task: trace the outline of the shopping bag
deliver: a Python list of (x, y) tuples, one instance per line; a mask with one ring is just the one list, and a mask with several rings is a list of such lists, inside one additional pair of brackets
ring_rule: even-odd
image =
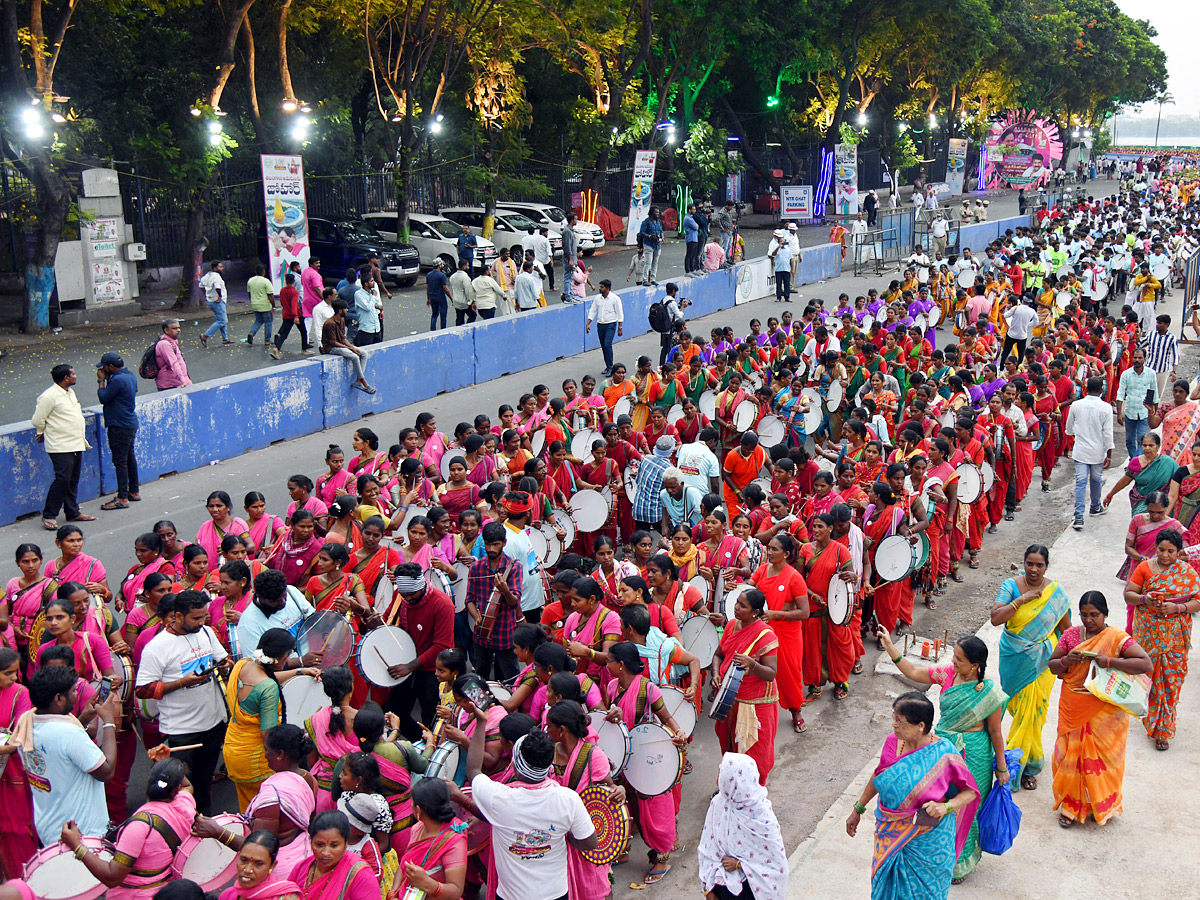
[(977, 815), (978, 833), (981, 849), (989, 854), (1001, 855), (1011, 847), (1020, 827), (1022, 814), (1012, 797), (1012, 792), (1002, 785), (994, 783), (992, 789)]
[(1085, 684), (1086, 689), (1098, 698), (1123, 709), (1134, 717), (1141, 718), (1148, 714), (1148, 695), (1150, 688), (1150, 678), (1145, 675), (1131, 675), (1118, 670), (1099, 666), (1093, 660)]

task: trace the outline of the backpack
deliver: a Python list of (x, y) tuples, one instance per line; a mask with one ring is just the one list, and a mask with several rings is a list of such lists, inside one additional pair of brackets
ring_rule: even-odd
[(157, 377), (159, 370), (156, 354), (156, 350), (158, 341), (157, 340), (146, 348), (138, 367), (138, 374), (145, 379), (152, 380)]
[(671, 318), (664, 301), (659, 300), (649, 306), (648, 315), (648, 322), (652, 330), (661, 334), (671, 331)]

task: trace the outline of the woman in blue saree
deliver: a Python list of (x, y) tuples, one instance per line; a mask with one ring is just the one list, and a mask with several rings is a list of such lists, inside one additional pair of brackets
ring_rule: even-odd
[(789, 447), (803, 447), (806, 439), (805, 416), (810, 402), (809, 398), (802, 395), (803, 380), (798, 378), (792, 380), (790, 384), (776, 393), (771, 403), (779, 417), (784, 420), (787, 427), (786, 441)]
[(893, 705), (893, 734), (886, 739), (876, 771), (845, 822), (848, 835), (853, 836), (869, 801), (878, 795), (872, 869), (872, 900), (947, 900), (956, 861), (966, 841), (978, 806), (978, 787), (963, 758), (950, 741), (931, 733), (934, 715), (933, 703), (915, 690), (901, 695)]
[(1103, 502), (1104, 507), (1108, 507), (1115, 495), (1131, 484), (1129, 497), (1132, 516), (1147, 512), (1147, 497), (1154, 492), (1168, 492), (1177, 467), (1173, 458), (1161, 452), (1161, 439), (1158, 434), (1150, 432), (1142, 437), (1143, 456), (1129, 460), (1125, 472), (1107, 493)]
[(1013, 719), (1007, 742), (1007, 749), (1020, 749), (1022, 753), (1019, 786), (1027, 790), (1036, 790), (1036, 777), (1045, 764), (1042, 738), (1054, 677), (1047, 666), (1061, 634), (1070, 626), (1070, 600), (1056, 582), (1049, 581), (1045, 576), (1049, 561), (1049, 550), (1044, 546), (1032, 545), (1025, 550), (1024, 575), (1006, 580), (1001, 586), (991, 613), (991, 624), (1004, 627), (999, 643), (999, 671), (1002, 691), (1010, 698), (1007, 708)]

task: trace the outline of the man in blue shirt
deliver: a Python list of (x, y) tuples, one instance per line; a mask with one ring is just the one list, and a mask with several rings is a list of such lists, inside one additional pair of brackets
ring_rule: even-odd
[(696, 215), (696, 207), (694, 203), (688, 205), (686, 214), (683, 220), (683, 227), (686, 247), (685, 256), (685, 274), (691, 274), (701, 268), (699, 259), (700, 235), (700, 227)]
[(657, 270), (661, 249), (663, 230), (660, 218), (659, 209), (655, 206), (651, 206), (648, 212), (648, 216), (641, 224), (638, 235), (642, 244), (650, 258), (650, 262), (647, 274), (648, 284), (657, 285)]
[(282, 573), (272, 569), (265, 569), (254, 578), (254, 600), (242, 613), (235, 632), (236, 640), (230, 648), (232, 657), (239, 658), (257, 648), (260, 639), (265, 632), (273, 628), (281, 628), (296, 636), (305, 618), (313, 613), (314, 609), (299, 590), (288, 585)]
[(469, 263), (467, 272), (474, 275), (474, 259), (475, 251), (478, 245), (476, 237), (470, 232), (468, 225), (463, 225), (461, 234), (457, 237), (457, 250), (459, 263), (465, 262)]
[(776, 291), (776, 302), (786, 301), (790, 303), (792, 253), (788, 245), (786, 237), (782, 229), (777, 229), (774, 233), (773, 247), (768, 255), (773, 261), (774, 274)]
[(347, 304), (347, 310), (345, 318), (347, 333), (347, 340), (353, 343), (357, 336), (358, 328), (358, 317), (355, 304), (355, 296), (359, 288), (359, 275), (356, 269), (348, 268), (344, 279), (338, 283), (336, 288), (338, 297)]
[(103, 510), (127, 509), (130, 501), (140, 501), (140, 488), (134, 447), (138, 426), (136, 408), (137, 380), (133, 373), (124, 367), (123, 359), (116, 352), (110, 351), (103, 354), (97, 368), (98, 398), (102, 405), (110, 450), (117, 480), (117, 497), (102, 505)]
[(427, 305), (431, 310), (431, 330), (437, 330), (439, 315), (442, 329), (447, 328), (447, 316), (450, 294), (447, 275), (443, 272), (443, 262), (439, 259), (434, 262), (434, 268), (427, 273)]

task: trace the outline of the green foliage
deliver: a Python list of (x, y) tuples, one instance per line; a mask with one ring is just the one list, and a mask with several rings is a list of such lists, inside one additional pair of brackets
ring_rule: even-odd
[(675, 166), (672, 171), (672, 178), (677, 185), (689, 187), (695, 196), (704, 196), (712, 192), (726, 175), (742, 168), (742, 164), (730, 162), (726, 152), (726, 131), (714, 129), (710, 123), (701, 121), (694, 124), (688, 137), (674, 156)]

